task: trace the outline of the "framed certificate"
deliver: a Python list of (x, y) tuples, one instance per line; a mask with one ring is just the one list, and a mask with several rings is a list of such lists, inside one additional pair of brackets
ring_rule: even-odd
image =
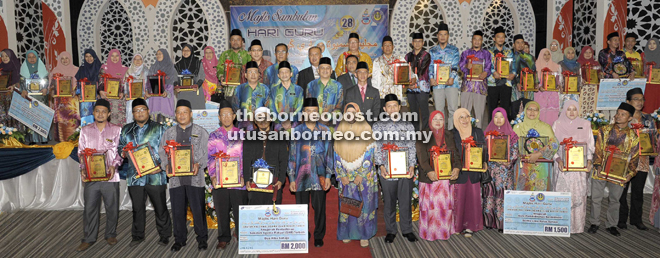
[(408, 161), (407, 152), (405, 148), (401, 148), (396, 151), (389, 151), (388, 156), (388, 172), (390, 178), (409, 178), (408, 169)]
[[(548, 145), (549, 138), (545, 136), (538, 137), (520, 137), (519, 146), (519, 153), (523, 159), (528, 159), (531, 154), (535, 152), (540, 151)], [(552, 161), (540, 157), (539, 161)]]
[(587, 146), (586, 143), (576, 143), (568, 149), (564, 144), (562, 150), (560, 150), (558, 154), (560, 155), (563, 165), (562, 171), (576, 171), (587, 172), (587, 159), (588, 159), (586, 151)]
[(510, 68), (511, 58), (504, 58), (497, 62), (497, 72), (503, 77), (509, 76), (510, 72)]
[[(651, 83), (654, 84), (660, 84), (660, 68), (652, 68), (651, 71), (651, 78), (649, 78)], [(0, 84), (0, 88), (1, 90), (1, 86)]]
[(152, 96), (156, 96), (158, 97), (162, 96), (165, 91), (165, 77), (163, 76), (148, 76), (148, 79), (150, 83), (151, 93)]
[(236, 86), (241, 84), (241, 68), (243, 68), (239, 65), (234, 65), (236, 64), (232, 65), (225, 65), (225, 79), (224, 84), (227, 85)]
[(237, 157), (231, 157), (227, 158), (215, 158), (216, 168), (216, 174), (215, 172), (216, 179), (216, 183), (215, 188), (226, 188), (241, 187), (240, 174), (239, 170), (240, 168), (239, 163), (240, 159)]
[(451, 71), (451, 64), (434, 64), (435, 69), (436, 81), (438, 85), (446, 85), (449, 79), (450, 79)]
[(538, 89), (535, 82), (535, 77), (534, 72), (532, 72), (525, 74), (526, 73), (521, 73), (521, 83), (520, 81), (522, 91), (527, 92), (534, 91), (538, 91)]
[(564, 89), (563, 93), (566, 94), (579, 94), (580, 92), (579, 82), (578, 77), (577, 75), (571, 75), (569, 76), (565, 76), (564, 79)]
[(509, 149), (510, 143), (510, 139), (509, 135), (494, 136), (490, 135), (487, 138), (489, 157), (490, 162), (510, 162), (510, 153)]
[(654, 129), (640, 129), (639, 134), (639, 155), (642, 156), (657, 156), (658, 154), (655, 150), (654, 146), (656, 146), (656, 140), (652, 135), (652, 130)]
[(96, 151), (90, 155), (84, 154), (82, 159), (85, 163), (83, 169), (87, 176), (86, 182), (107, 181), (111, 179), (110, 177), (112, 176), (107, 165), (106, 161), (107, 157), (106, 158), (107, 152), (105, 151)]
[(6, 72), (0, 71), (0, 93), (9, 92), (9, 84), (11, 77), (11, 72)]
[(153, 150), (149, 144), (150, 143), (144, 143), (146, 144), (139, 145), (134, 149), (127, 152), (136, 171), (135, 179), (139, 178), (146, 175), (153, 174), (157, 173), (161, 171), (160, 166), (156, 165), (154, 159), (155, 161)]
[(634, 72), (635, 74), (635, 78), (643, 78), (647, 77), (644, 75), (644, 69), (642, 61), (637, 59), (629, 59), (633, 67)]
[(441, 153), (438, 155), (432, 155), (434, 156), (432, 161), (435, 172), (437, 176), (438, 180), (449, 180), (451, 176), (452, 165), (451, 164), (451, 152), (446, 152), (448, 153)]
[(144, 98), (143, 94), (144, 90), (144, 84), (143, 80), (138, 80), (131, 82), (129, 86), (129, 93), (128, 100), (132, 100), (138, 98)]
[(394, 72), (394, 84), (397, 85), (408, 85), (411, 83), (410, 74), (410, 67), (408, 63), (403, 62), (401, 63), (397, 63), (393, 64)]
[(193, 149), (191, 145), (182, 145), (180, 146), (173, 146), (171, 151), (169, 155), (170, 163), (170, 173), (168, 173), (168, 176), (190, 176), (194, 175), (193, 167), (194, 163), (194, 156)]
[(266, 187), (269, 185), (273, 182), (273, 173), (269, 170), (271, 169), (264, 168), (260, 168), (256, 169), (256, 167), (253, 172), (253, 182), (258, 186), (264, 188), (262, 187)]
[(81, 90), (81, 102), (96, 102), (97, 96), (97, 86), (94, 82), (90, 84), (86, 84), (82, 85)]
[(630, 160), (630, 156), (626, 153), (605, 151), (604, 165), (600, 172), (599, 170), (597, 175), (598, 177), (614, 183), (620, 184), (624, 183), (629, 172), (628, 169), (628, 165)]
[(480, 61), (472, 61), (472, 69), (469, 69), (468, 71), (467, 79), (471, 81), (473, 80), (480, 81), (479, 77), (482, 72), (483, 72), (484, 62), (483, 60), (478, 60)]
[(463, 166), (462, 170), (472, 172), (486, 172), (487, 170), (483, 163), (483, 157), (484, 153), (482, 144), (475, 144), (478, 146), (472, 146), (468, 148), (467, 145), (463, 145), (463, 149), (464, 153), (463, 158)]
[(554, 72), (544, 72), (543, 71), (541, 80), (542, 86), (545, 91), (558, 91), (557, 84), (557, 80), (558, 74)]
[(107, 98), (112, 99), (119, 99), (120, 87), (120, 80), (115, 78), (110, 78), (106, 80), (105, 81), (106, 85), (105, 86), (105, 90), (107, 93)]
[(44, 95), (41, 91), (47, 88), (48, 80), (46, 79), (25, 79), (25, 83), (27, 91), (28, 91), (28, 95), (40, 95), (40, 96)]
[(588, 84), (596, 85), (600, 83), (599, 74), (600, 66), (593, 67), (589, 66), (583, 66), (581, 69), (582, 77), (587, 85)]
[(63, 78), (58, 78), (55, 83), (56, 84), (55, 95), (54, 97), (69, 97), (73, 96), (73, 89), (72, 78), (70, 77), (61, 77)]
[(194, 85), (193, 80), (194, 82), (194, 77), (191, 75), (180, 75), (178, 76), (181, 83), (180, 87), (179, 85), (174, 88), (180, 91), (197, 91), (198, 89), (198, 87)]

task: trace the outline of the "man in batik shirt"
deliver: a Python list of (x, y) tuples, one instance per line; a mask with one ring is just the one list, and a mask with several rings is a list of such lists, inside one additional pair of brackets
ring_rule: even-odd
[(605, 78), (623, 78), (634, 79), (634, 70), (630, 62), (623, 51), (619, 50), (620, 44), (620, 38), (618, 32), (612, 32), (607, 37), (607, 48), (600, 51), (598, 55), (598, 61), (601, 65)]
[(346, 62), (346, 58), (350, 55), (354, 55), (359, 58), (358, 62), (363, 61), (367, 63), (370, 67), (369, 74), (372, 75), (372, 70), (371, 68), (373, 64), (370, 56), (366, 53), (360, 51), (359, 46), (359, 42), (360, 38), (357, 33), (349, 33), (348, 43), (349, 51), (342, 53), (337, 59), (337, 64), (335, 68), (335, 73), (337, 77), (347, 72), (345, 66)]
[[(279, 75), (279, 63), (286, 61), (288, 62), (288, 45), (281, 43), (276, 45), (275, 49), (276, 57), (276, 62), (265, 70), (264, 76), (263, 83), (270, 87), (279, 82), (280, 82)], [(296, 83), (298, 76), (299, 71), (297, 67), (289, 64), (290, 65), (290, 69), (292, 73), (290, 80), (292, 83)]]
[[(332, 71), (330, 58), (324, 57), (320, 59), (319, 70), (320, 78), (309, 83), (305, 96), (308, 98), (316, 98), (318, 101), (319, 112), (322, 116), (325, 113), (341, 113), (343, 104), (343, 87), (340, 83), (330, 77)], [(334, 121), (322, 121), (321, 123), (327, 125), (331, 125)]]
[(268, 98), (269, 90), (268, 86), (262, 83), (260, 83), (258, 79), (260, 75), (258, 63), (251, 61), (246, 64), (246, 71), (245, 75), (247, 82), (237, 86), (234, 93), (232, 102), (233, 108), (239, 112), (239, 123), (238, 125), (239, 129), (247, 128), (251, 131), (250, 119), (243, 119), (247, 114), (252, 115), (257, 108), (265, 106)]
[(217, 68), (217, 72), (218, 80), (225, 86), (225, 64), (229, 59), (235, 65), (241, 67), (245, 65), (248, 61), (251, 61), (251, 57), (249, 53), (244, 48), (244, 39), (240, 30), (236, 29), (232, 29), (230, 36), (230, 46), (231, 48), (225, 51), (219, 56)]
[(389, 94), (395, 94), (399, 99), (403, 99), (403, 94), (402, 85), (394, 85), (394, 70), (393, 63), (397, 60), (401, 62), (405, 62), (405, 60), (402, 56), (394, 55), (393, 52), (393, 39), (389, 36), (385, 36), (382, 41), (382, 47), (383, 55), (375, 59), (374, 62), (373, 72), (371, 81), (373, 87), (379, 90), (380, 98), (382, 99)]
[(304, 93), (301, 87), (291, 82), (290, 78), (292, 74), (291, 66), (288, 61), (283, 61), (279, 64), (278, 71), (279, 81), (273, 85), (270, 89), (269, 97), (267, 103), (267, 105), (275, 114), (286, 113), (290, 119), (283, 121), (279, 121), (279, 116), (275, 124), (275, 130), (278, 131), (283, 129), (288, 131), (298, 125), (298, 116), (302, 109), (302, 103), (304, 100)]
[[(479, 29), (473, 33), (472, 40), (472, 48), (464, 51), (461, 56), (459, 65), (463, 73), (463, 83), (461, 97), (461, 106), (471, 112), (473, 107), (475, 116), (479, 121), (476, 126), (482, 129), (484, 120), (483, 117), (486, 102), (487, 88), (485, 79), (491, 74), (491, 57), (490, 52), (482, 48), (483, 40), (483, 34)], [(478, 65), (482, 66), (481, 72), (478, 75), (474, 69)]]
[[(436, 110), (444, 111), (445, 103), (447, 103), (449, 117), (453, 117), (454, 112), (458, 107), (459, 93), (460, 87), (458, 73), (460, 57), (460, 53), (457, 47), (448, 43), (449, 39), (448, 25), (442, 22), (438, 27), (438, 31), (437, 36), (439, 44), (429, 49), (429, 52), (431, 56), (431, 61), (429, 65), (429, 71), (430, 83), (433, 88), (433, 95), (435, 107)], [(446, 84), (438, 85), (436, 75), (435, 64), (440, 62), (447, 64), (451, 64), (451, 74)], [(450, 131), (454, 127), (452, 119), (446, 119), (448, 122), (448, 128)], [(425, 119), (428, 119), (428, 114)]]
[[(488, 114), (491, 114), (496, 107), (501, 107), (508, 111), (511, 104), (511, 98), (513, 82), (516, 72), (513, 68), (512, 70), (513, 51), (510, 49), (503, 46), (506, 40), (506, 36), (504, 28), (500, 26), (494, 29), (494, 45), (489, 50), (491, 57), (491, 75), (487, 77), (488, 91), (487, 99), (489, 110)], [(498, 60), (497, 55), (502, 54), (501, 61), (509, 61), (509, 76), (503, 76), (498, 72)]]

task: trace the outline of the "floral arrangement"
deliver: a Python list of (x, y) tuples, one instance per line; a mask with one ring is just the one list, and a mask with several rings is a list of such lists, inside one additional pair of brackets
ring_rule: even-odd
[(479, 123), (479, 119), (471, 118), (471, 123), (472, 127), (477, 127), (477, 123)]
[(516, 119), (510, 121), (510, 124), (513, 126), (517, 124), (522, 123), (524, 120), (524, 115), (525, 117), (524, 113), (523, 113), (516, 115)]
[(587, 114), (584, 118), (589, 121), (591, 122), (591, 124), (592, 130), (596, 130), (602, 126), (607, 125), (611, 122), (609, 120), (605, 118), (605, 115), (601, 113), (595, 112), (596, 113), (591, 113)]
[(214, 221), (216, 224), (217, 222), (217, 218), (212, 195), (213, 185), (211, 179), (208, 174), (206, 172), (205, 179), (206, 184), (205, 191), (206, 213), (207, 217)]
[(166, 118), (165, 121), (161, 122), (160, 123), (160, 124), (165, 126), (167, 128), (171, 127), (177, 124), (175, 121), (169, 118)]
[(4, 139), (14, 138), (20, 142), (24, 142), (25, 136), (22, 132), (19, 132), (17, 128), (10, 127), (3, 125), (5, 124), (0, 124), (0, 140), (6, 140)]

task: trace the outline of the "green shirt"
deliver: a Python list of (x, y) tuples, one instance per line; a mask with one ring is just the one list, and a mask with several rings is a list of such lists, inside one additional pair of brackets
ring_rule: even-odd
[(247, 62), (251, 61), (251, 57), (247, 51), (242, 49), (236, 52), (230, 49), (223, 52), (220, 56), (218, 61), (217, 70), (217, 75), (219, 80), (222, 81), (224, 80), (225, 65), (225, 60), (232, 60), (234, 64), (244, 66)]

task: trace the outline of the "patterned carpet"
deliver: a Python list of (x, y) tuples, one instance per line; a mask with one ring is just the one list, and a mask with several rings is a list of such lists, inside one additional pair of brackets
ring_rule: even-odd
[[(393, 244), (386, 244), (383, 237), (374, 238), (370, 240), (372, 256), (376, 258), (423, 257), (544, 257), (660, 257), (660, 234), (657, 230), (641, 231), (631, 226), (626, 230), (620, 230), (622, 236), (618, 237), (613, 236), (604, 230), (607, 202), (604, 198), (601, 216), (601, 227), (596, 235), (586, 233), (586, 229), (591, 225), (587, 222), (585, 233), (572, 235), (571, 238), (506, 235), (499, 233), (495, 230), (486, 230), (478, 232), (471, 238), (466, 238), (460, 235), (454, 235), (447, 241), (436, 241), (430, 242), (422, 240), (412, 244), (399, 234)], [(645, 198), (643, 219), (647, 227), (651, 227), (648, 218), (651, 195), (646, 193)], [(587, 217), (589, 217), (591, 198), (588, 198)], [(418, 235), (418, 223), (414, 222), (415, 235)]]

